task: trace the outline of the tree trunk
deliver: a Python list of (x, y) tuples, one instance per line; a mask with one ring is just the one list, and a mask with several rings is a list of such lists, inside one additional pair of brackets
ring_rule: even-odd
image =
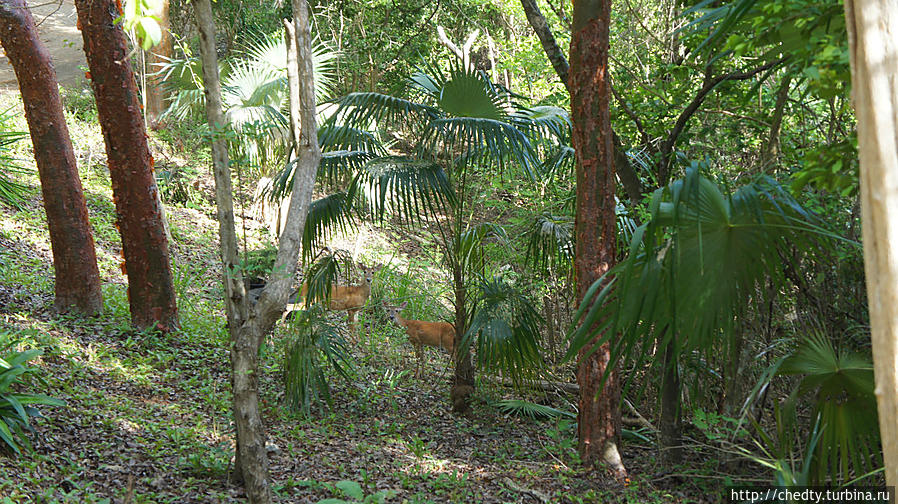
[(49, 54), (40, 39), (31, 14), (23, 0), (2, 0), (0, 4), (0, 40), (17, 76), (34, 149), (35, 160), (38, 168), (53, 254), (55, 275), (55, 309), (62, 312), (74, 309), (88, 315), (94, 315), (102, 310), (102, 297), (95, 250), (84, 196), (58, 90), (56, 76)]
[(129, 285), (128, 293), (132, 324), (140, 329), (154, 327), (166, 332), (178, 326), (178, 315), (162, 211), (153, 174), (153, 160), (150, 154), (134, 76), (127, 57), (128, 49), (124, 32), (114, 20), (121, 14), (113, 0), (75, 0), (76, 7), (101, 127), (104, 134), (110, 174)]
[[(575, 229), (576, 240), (575, 272), (577, 280), (578, 299), (582, 301), (590, 285), (610, 269), (615, 259), (615, 192), (612, 136), (609, 108), (609, 84), (607, 78), (607, 62), (609, 42), (610, 0), (574, 1), (570, 75), (572, 136), (577, 158), (577, 203)], [(620, 428), (620, 391), (616, 370), (611, 370), (603, 381), (610, 359), (610, 344), (604, 344), (589, 357), (581, 350), (577, 378), (580, 388), (578, 424), (579, 448), (584, 465), (591, 466), (601, 461), (607, 462), (618, 478), (627, 477), (616, 446)]]
[[(455, 371), (450, 396), (453, 412), (461, 414), (466, 413), (470, 406), (470, 397), (475, 390), (474, 369), (469, 348), (463, 352), (456, 350), (455, 361)], [(466, 286), (464, 282), (464, 276), (460, 264), (456, 262), (453, 273), (453, 277), (455, 296), (455, 321), (454, 325), (456, 329), (454, 348), (459, 349), (461, 341), (467, 329), (467, 323)]]
[(762, 149), (760, 163), (761, 173), (766, 172), (768, 168), (774, 164), (779, 154), (779, 139), (781, 127), (789, 92), (791, 80), (791, 74), (786, 73), (778, 91), (768, 138)]
[(845, 5), (849, 41), (853, 96), (858, 126), (862, 228), (866, 277), (871, 325), (876, 393), (885, 467), (886, 486), (898, 485), (898, 393), (898, 144), (898, 80), (894, 77), (898, 63), (898, 10), (893, 0), (846, 0)]
[[(526, 15), (529, 23), (540, 40), (542, 46), (556, 73), (569, 92), (572, 93), (569, 76), (570, 70), (568, 62), (550, 30), (547, 22), (534, 0), (521, 0)], [(635, 170), (630, 162), (618, 137), (615, 133), (613, 146), (616, 167), (630, 199), (632, 205), (638, 204), (642, 197), (643, 187)]]
[(162, 37), (159, 43), (146, 54), (146, 70), (147, 75), (145, 92), (146, 98), (146, 111), (147, 121), (150, 127), (155, 130), (160, 126), (159, 119), (167, 106), (167, 94), (163, 86), (163, 78), (159, 74), (160, 66), (168, 61), (172, 54), (172, 39), (170, 31), (169, 12), (169, 0), (160, 0), (159, 5), (159, 10), (151, 14), (157, 16), (162, 33)]
[[(222, 263), (222, 278), (225, 289), (225, 298), (229, 332), (231, 336), (232, 389), (234, 385), (233, 378), (237, 373), (237, 359), (235, 359), (236, 337), (246, 318), (245, 288), (242, 278), (242, 273), (238, 266), (239, 261), (233, 202), (232, 182), (226, 141), (223, 136), (213, 136), (211, 145), (217, 213), (220, 241), (219, 246)], [(214, 23), (209, 0), (194, 1), (195, 19), (200, 37), (200, 53), (202, 64), (206, 116), (210, 131), (221, 132), (226, 126), (221, 99), (221, 87), (218, 69), (218, 60), (215, 48)], [(233, 475), (235, 482), (244, 483), (242, 458), (237, 456)], [(236, 453), (242, 453), (241, 439), (238, 435)]]
[[(218, 149), (214, 158), (225, 277), (229, 297), (228, 304), (231, 339), (232, 382), (234, 398), (233, 410), (237, 433), (237, 465), (250, 502), (255, 504), (271, 502), (268, 461), (265, 445), (266, 436), (259, 406), (259, 378), (258, 353), (263, 340), (283, 313), (292, 284), (320, 157), (315, 120), (315, 102), (308, 6), (305, 0), (295, 0), (293, 6), (295, 17), (294, 25), (287, 24), (288, 51), (296, 53), (297, 68), (288, 69), (288, 78), (300, 81), (298, 103), (290, 103), (300, 118), (302, 132), (298, 144), (298, 163), (286, 225), (280, 238), (278, 254), (270, 279), (255, 305), (248, 307), (239, 272), (234, 267), (237, 255), (227, 155), (223, 139), (217, 139)], [(200, 32), (207, 102), (207, 119), (215, 132), (223, 128), (213, 21), (210, 0), (194, 0), (197, 24)]]
[(683, 453), (681, 446), (682, 431), (681, 396), (681, 386), (677, 358), (676, 343), (674, 334), (663, 350), (663, 377), (661, 389), (661, 409), (659, 427), (661, 442), (661, 459), (663, 464), (668, 467), (682, 462)]

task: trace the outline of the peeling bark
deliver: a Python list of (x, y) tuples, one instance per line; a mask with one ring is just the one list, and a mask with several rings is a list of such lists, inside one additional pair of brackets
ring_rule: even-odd
[(53, 254), (55, 275), (55, 309), (62, 312), (74, 309), (88, 315), (99, 313), (103, 307), (95, 249), (84, 196), (57, 86), (56, 74), (48, 53), (37, 33), (33, 19), (23, 0), (2, 0), (0, 4), (0, 41), (15, 71), (19, 84), (38, 169)]
[(149, 150), (135, 79), (127, 57), (128, 49), (125, 35), (120, 25), (113, 22), (121, 14), (114, 0), (76, 0), (78, 25), (81, 30), (101, 127), (103, 131), (117, 215), (129, 285), (128, 292), (132, 324), (140, 329), (154, 327), (166, 332), (176, 328), (179, 324), (163, 216), (153, 172), (153, 160)]
[[(582, 301), (590, 285), (610, 269), (615, 259), (615, 178), (612, 133), (610, 125), (608, 67), (610, 0), (574, 1), (570, 75), (572, 134), (577, 159), (577, 203), (575, 227), (576, 241), (575, 269), (578, 299)], [(580, 353), (577, 379), (580, 389), (578, 424), (579, 448), (584, 465), (592, 466), (599, 462), (606, 462), (618, 478), (626, 478), (626, 472), (620, 459), (616, 444), (620, 430), (620, 390), (616, 370), (611, 370), (606, 379), (601, 381), (610, 363), (610, 345), (606, 343), (591, 355), (585, 356), (590, 344)]]

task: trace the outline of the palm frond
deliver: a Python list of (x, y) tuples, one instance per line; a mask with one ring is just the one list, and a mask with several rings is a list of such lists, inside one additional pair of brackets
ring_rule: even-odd
[(436, 163), (398, 156), (387, 156), (373, 159), (368, 162), (360, 174), (360, 184), (373, 213), (381, 220), (388, 211), (409, 222), (416, 220), (426, 214), (435, 215), (447, 205), (454, 205), (455, 194), (445, 171)]
[(329, 121), (318, 128), (318, 138), (320, 147), (324, 152), (340, 150), (355, 151), (364, 151), (379, 156), (384, 156), (386, 152), (383, 146), (374, 133), (360, 128), (356, 128), (346, 125), (338, 125)]
[(498, 401), (493, 405), (502, 412), (507, 415), (521, 416), (535, 420), (564, 417), (575, 419), (577, 414), (567, 411), (560, 410), (549, 406), (542, 405), (527, 401), (521, 400), (508, 399)]
[(505, 121), (509, 118), (503, 106), (502, 97), (496, 93), (475, 73), (458, 69), (454, 69), (450, 74), (448, 79), (442, 85), (436, 98), (438, 107), (448, 116), (456, 118), (471, 118), (490, 119), (496, 121)]
[(577, 312), (578, 327), (571, 332), (572, 344), (566, 357), (571, 358), (597, 335), (600, 342), (608, 341), (612, 334), (622, 334), (613, 343), (612, 352), (618, 357), (639, 361), (655, 340), (662, 346), (675, 337), (680, 353), (695, 351), (709, 352), (729, 342), (736, 321), (757, 291), (756, 287), (770, 277), (778, 286), (783, 283), (780, 253), (787, 246), (811, 251), (811, 237), (821, 236), (818, 227), (800, 207), (779, 200), (779, 193), (758, 184), (749, 184), (728, 195), (700, 174), (697, 164), (688, 170), (685, 178), (655, 192), (649, 203), (651, 220), (633, 230), (628, 257), (593, 285)]
[(485, 256), (484, 245), (488, 239), (497, 240), (504, 244), (508, 244), (508, 236), (503, 226), (489, 221), (465, 228), (454, 240), (451, 247), (451, 252), (465, 271), (482, 272), (485, 266)]
[(355, 228), (355, 221), (352, 217), (353, 213), (353, 207), (352, 202), (355, 197), (355, 184), (351, 184), (347, 190), (337, 192), (313, 201), (310, 207), (304, 230), (302, 241), (303, 254), (306, 258), (315, 250), (335, 231), (339, 231), (343, 233)]
[(541, 354), (539, 329), (542, 319), (533, 307), (533, 303), (501, 278), (481, 278), (476, 285), (480, 301), (468, 329), (462, 340), (459, 351), (464, 352), (475, 340), (479, 364), (484, 372), (504, 375), (520, 386), (527, 379), (533, 378), (544, 367)]
[(322, 153), (317, 178), (327, 183), (334, 184), (341, 180), (351, 179), (354, 175), (364, 168), (365, 164), (376, 157), (371, 152), (365, 151), (334, 150)]
[(342, 119), (344, 123), (357, 127), (368, 128), (374, 124), (380, 125), (393, 124), (406, 125), (416, 117), (427, 119), (439, 117), (440, 113), (436, 108), (404, 99), (378, 93), (362, 92), (349, 94), (337, 100), (339, 108), (335, 116)]
[(284, 367), (285, 394), (289, 405), (294, 409), (306, 415), (310, 414), (313, 404), (320, 400), (325, 401), (328, 405), (332, 404), (330, 386), (326, 372), (325, 365), (332, 367), (339, 375), (348, 380), (353, 372), (353, 366), (350, 352), (337, 327), (329, 323), (324, 316), (321, 307), (306, 311), (300, 311), (298, 319), (294, 323), (295, 330), (290, 331), (291, 339), (285, 348)]
[(533, 181), (538, 179), (536, 168), (538, 164), (535, 152), (528, 136), (513, 124), (509, 122), (489, 118), (471, 117), (437, 118), (431, 121), (424, 133), (424, 144), (427, 149), (435, 151), (440, 144), (445, 144), (450, 152), (460, 152), (463, 163), (476, 162), (503, 167), (512, 162), (520, 166)]
[(829, 476), (836, 480), (840, 474), (844, 479), (851, 474), (861, 474), (873, 470), (881, 464), (881, 459), (878, 455), (879, 431), (876, 400), (874, 392), (873, 365), (869, 358), (859, 354), (836, 350), (830, 339), (821, 333), (813, 333), (804, 340), (795, 353), (785, 360), (778, 370), (781, 375), (803, 375), (794, 395), (801, 396), (812, 395), (816, 398), (815, 411), (819, 415), (821, 435), (813, 463), (813, 484), (827, 484), (825, 478)]
[(550, 267), (557, 269), (565, 270), (569, 268), (573, 260), (574, 252), (573, 235), (573, 221), (567, 216), (555, 216), (548, 214), (543, 214), (535, 217), (525, 234), (527, 244), (526, 261), (538, 268), (544, 270)]

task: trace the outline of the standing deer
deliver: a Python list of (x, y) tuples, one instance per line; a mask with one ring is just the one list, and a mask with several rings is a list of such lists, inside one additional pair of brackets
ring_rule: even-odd
[(384, 302), (384, 307), (390, 320), (405, 329), (408, 335), (410, 343), (414, 346), (417, 359), (417, 364), (415, 373), (416, 377), (420, 376), (419, 370), (423, 369), (423, 345), (446, 349), (454, 360), (455, 334), (455, 327), (449, 322), (433, 322), (417, 320), (406, 320), (401, 317), (400, 313), (407, 305), (407, 301), (397, 306), (392, 306)]
[[(375, 269), (374, 267), (367, 267), (359, 263), (359, 268), (364, 272), (364, 281), (359, 285), (353, 285), (343, 286), (334, 284), (331, 288), (328, 309), (332, 311), (347, 311), (349, 324), (352, 331), (356, 333), (356, 315), (365, 305), (370, 295)], [(287, 305), (287, 312), (304, 308), (308, 290), (308, 284), (303, 284), (301, 289), (297, 295), (291, 296), (290, 304)]]

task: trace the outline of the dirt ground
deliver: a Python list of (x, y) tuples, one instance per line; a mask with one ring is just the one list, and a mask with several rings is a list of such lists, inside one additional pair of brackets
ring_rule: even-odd
[[(81, 34), (76, 27), (77, 16), (73, 0), (27, 0), (26, 3), (31, 11), (42, 40), (51, 54), (59, 83), (66, 87), (76, 87), (84, 84), (86, 63)], [(18, 86), (14, 71), (4, 51), (0, 50), (0, 91), (17, 89)]]

